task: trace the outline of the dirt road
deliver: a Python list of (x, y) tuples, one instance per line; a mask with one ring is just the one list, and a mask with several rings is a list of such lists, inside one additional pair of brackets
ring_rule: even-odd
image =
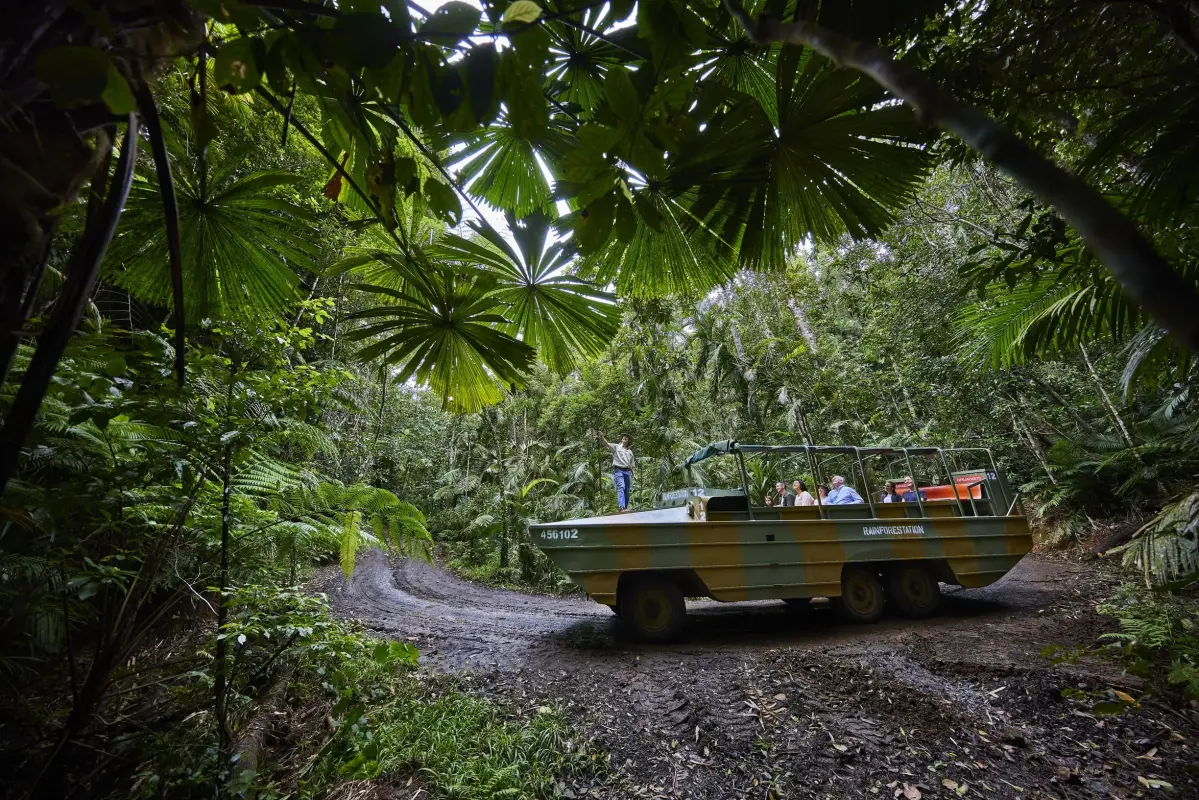
[(391, 564), (378, 552), (362, 559), (351, 581), (327, 584), (334, 608), (380, 634), (416, 642), (430, 667), (454, 671), (480, 690), (529, 708), (561, 702), (611, 758), (617, 778), (562, 788), (565, 796), (726, 798), (733, 797), (948, 797), (1199, 797), (1199, 742), (1198, 712), (1144, 698), (1141, 710), (1118, 717), (1095, 716), (1091, 700), (1064, 699), (1063, 688), (1108, 695), (1116, 688), (1139, 696), (1144, 687), (1105, 662), (1094, 659), (1053, 667), (1039, 653), (1045, 645), (1090, 645), (1112, 622), (1093, 613), (1094, 598), (1103, 597), (1113, 579), (1093, 566), (1030, 555), (1003, 581), (981, 590), (949, 590), (942, 615), (920, 623), (890, 618), (875, 626), (843, 626), (819, 605), (797, 613), (780, 603), (689, 603), (691, 625), (686, 642), (670, 647), (630, 643), (612, 612), (583, 598), (550, 598), (485, 588), (418, 561)]

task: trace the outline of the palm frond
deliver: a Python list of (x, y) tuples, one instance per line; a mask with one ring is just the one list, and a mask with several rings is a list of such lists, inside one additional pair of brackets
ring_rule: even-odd
[(1123, 553), (1123, 564), (1128, 568), (1140, 571), (1147, 586), (1175, 581), (1199, 573), (1199, 491), (1170, 504), (1135, 533), (1132, 541), (1112, 551)]
[[(245, 318), (277, 310), (294, 300), (299, 271), (311, 269), (317, 249), (313, 237), (319, 220), (306, 209), (281, 197), (279, 190), (299, 184), (304, 178), (283, 171), (269, 170), (240, 174), (241, 153), (230, 153), (216, 169), (211, 166), (205, 197), (201, 197), (197, 158), (178, 137), (169, 137), (179, 207), (186, 318), (194, 322), (207, 318)], [(164, 306), (172, 304), (167, 243), (157, 180), (148, 175), (139, 175), (130, 193), (119, 231), (105, 261), (106, 279), (122, 287), (143, 302)]]
[(509, 223), (518, 247), (513, 248), (488, 226), (474, 225), (482, 240), (472, 240), (454, 235), (444, 237), (435, 252), (441, 258), (461, 264), (479, 266), (490, 270), (497, 277), (493, 295), (507, 307), (504, 314), (509, 321), (499, 329), (536, 349), (539, 357), (559, 375), (566, 375), (578, 367), (578, 355), (593, 356), (601, 352), (615, 334), (619, 324), (620, 314), (613, 295), (598, 289), (589, 282), (565, 273), (571, 254), (566, 246), (554, 240), (549, 218), (538, 212), (518, 221), (510, 214)]
[(476, 412), (501, 400), (500, 386), (520, 387), (535, 355), (533, 348), (498, 329), (510, 323), (502, 314), (504, 305), (493, 295), (494, 281), (441, 268), (431, 273), (409, 273), (408, 288), (402, 292), (371, 285), (358, 285), (360, 290), (377, 295), (388, 302), (356, 313), (350, 318), (367, 323), (347, 335), (351, 341), (371, 341), (357, 353), (362, 360), (383, 359), (385, 363), (399, 366), (396, 382), (413, 379), (432, 388), (442, 399), (444, 408), (457, 412)]

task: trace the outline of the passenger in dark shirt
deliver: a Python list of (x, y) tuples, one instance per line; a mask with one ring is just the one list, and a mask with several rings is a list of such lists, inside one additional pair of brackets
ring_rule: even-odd
[[(903, 502), (917, 502), (916, 485), (911, 476), (905, 478), (905, 490), (902, 496)], [(928, 500), (926, 494), (923, 490), (919, 490), (919, 500), (924, 501)]]

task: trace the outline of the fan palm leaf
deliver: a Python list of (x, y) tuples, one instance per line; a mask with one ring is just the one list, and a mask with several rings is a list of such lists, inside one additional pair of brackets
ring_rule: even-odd
[[(177, 140), (170, 143), (179, 210), (186, 318), (194, 322), (207, 317), (246, 318), (275, 312), (294, 300), (299, 271), (311, 269), (317, 248), (312, 236), (318, 219), (307, 210), (278, 196), (280, 190), (301, 183), (302, 177), (278, 170), (241, 173), (241, 153), (230, 153), (214, 168), (208, 165), (204, 196), (195, 160)], [(119, 232), (106, 259), (107, 278), (143, 302), (166, 306), (172, 302), (167, 239), (158, 185), (151, 175), (139, 175), (132, 188)]]
[(550, 37), (550, 62), (546, 72), (551, 81), (552, 95), (558, 102), (576, 107), (581, 118), (588, 117), (602, 102), (604, 95), (604, 81), (610, 69), (640, 59), (640, 44), (636, 36), (636, 28), (615, 29), (615, 25), (622, 21), (611, 14), (608, 7), (586, 9), (576, 26), (557, 20), (546, 23), (545, 28)]
[(504, 118), (466, 140), (467, 161), (458, 170), (461, 180), (471, 194), (481, 198), (494, 207), (505, 209), (520, 219), (534, 212), (550, 213), (553, 203), (553, 188), (541, 167), (544, 163), (549, 169), (569, 148), (569, 139), (562, 129), (552, 126), (535, 139), (525, 137)]
[(429, 269), (430, 249), (438, 241), (443, 225), (425, 215), (421, 209), (412, 209), (407, 218), (398, 220), (408, 247), (406, 252), (397, 248), (395, 241), (382, 226), (372, 225), (366, 228), (356, 243), (346, 248), (345, 257), (327, 268), (324, 273), (328, 278), (351, 272), (363, 282), (399, 291), (404, 291), (407, 276), (413, 272)]
[(692, 216), (689, 206), (696, 196), (693, 192), (674, 197), (658, 187), (647, 187), (634, 193), (632, 208), (636, 221), (635, 232), (627, 242), (613, 236), (601, 250), (587, 259), (586, 268), (598, 283), (615, 283), (618, 295), (644, 299), (670, 294), (691, 298), (701, 297), (713, 287), (731, 279), (737, 270), (734, 247)]
[(495, 231), (487, 226), (473, 224), (481, 238), (474, 241), (454, 234), (444, 237), (436, 251), (438, 256), (450, 261), (487, 268), (496, 278), (494, 296), (506, 306), (505, 316), (510, 321), (499, 329), (536, 349), (540, 358), (557, 373), (564, 376), (578, 367), (578, 355), (593, 356), (601, 352), (615, 334), (619, 325), (620, 313), (613, 295), (598, 289), (588, 282), (564, 272), (572, 254), (568, 245), (554, 241), (549, 218), (538, 212), (518, 222), (509, 214), (509, 225), (517, 245), (514, 249)]
[(357, 355), (364, 360), (382, 359), (386, 364), (399, 366), (395, 380), (402, 382), (412, 379), (433, 389), (442, 399), (445, 409), (462, 413), (476, 412), (502, 399), (499, 383), (513, 388), (521, 385), (534, 357), (534, 349), (500, 330), (510, 322), (501, 314), (505, 307), (494, 294), (495, 281), (484, 273), (442, 268), (423, 272), (409, 271), (404, 291), (360, 283), (356, 288), (384, 299), (384, 304), (355, 313), (349, 317), (366, 323), (347, 336), (352, 341), (370, 341)]
[(691, 215), (738, 249), (738, 261), (742, 267), (759, 270), (783, 269), (788, 254), (809, 237), (835, 243), (846, 232), (857, 239), (878, 234), (892, 219), (892, 211), (908, 201), (930, 161), (922, 145), (927, 136), (907, 107), (885, 102), (886, 96), (872, 81), (852, 71), (839, 68), (801, 48), (785, 47), (776, 58), (777, 126), (766, 107), (753, 96), (735, 92), (686, 152), (673, 159), (666, 182), (671, 187), (694, 187), (699, 195), (690, 208)]

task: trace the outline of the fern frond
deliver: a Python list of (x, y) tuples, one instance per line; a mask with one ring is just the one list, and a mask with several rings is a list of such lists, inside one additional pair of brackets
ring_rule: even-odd
[(1109, 551), (1115, 553), (1122, 552), (1124, 567), (1141, 571), (1147, 587), (1178, 580), (1199, 572), (1199, 492), (1195, 492), (1162, 510), (1156, 517), (1136, 532), (1131, 542)]

